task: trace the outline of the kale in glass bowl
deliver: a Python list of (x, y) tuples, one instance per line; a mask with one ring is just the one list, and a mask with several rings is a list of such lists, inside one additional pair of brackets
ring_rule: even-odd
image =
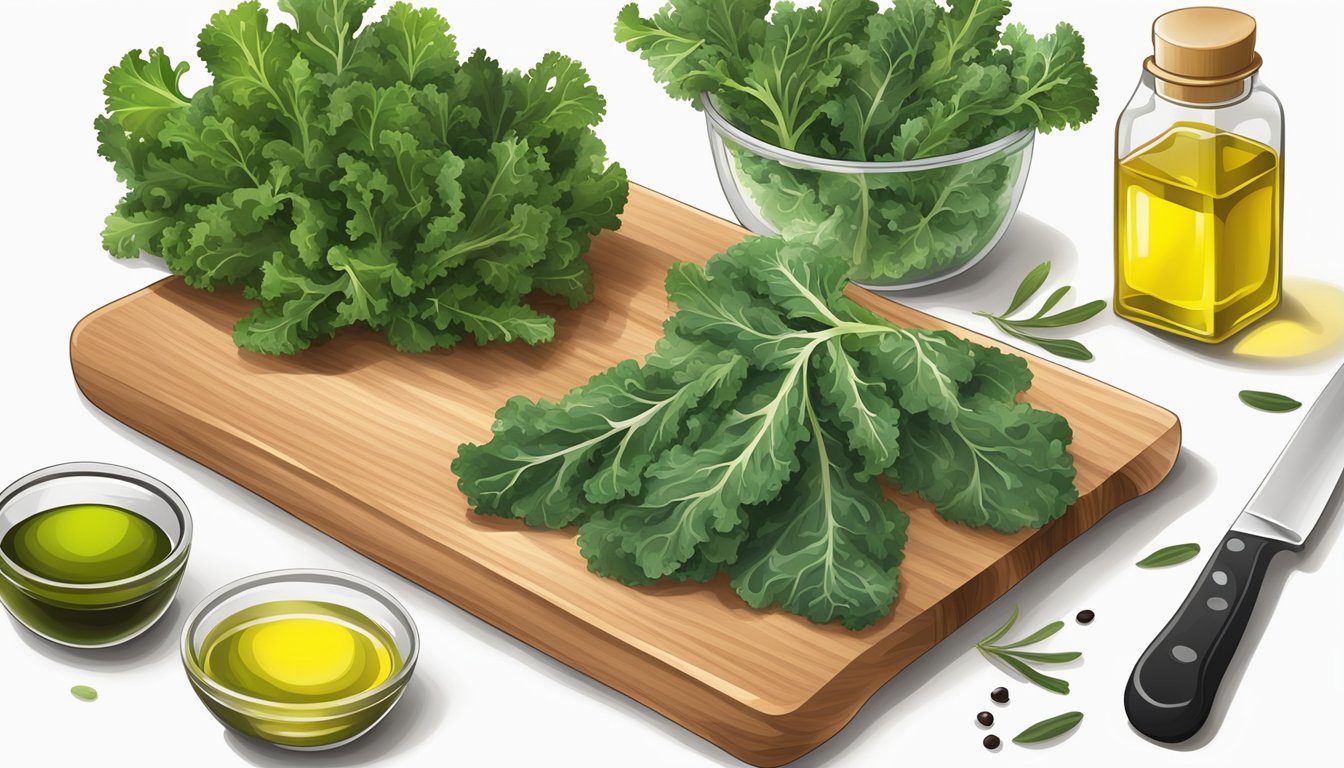
[(892, 288), (926, 284), (966, 269), (991, 249), (1007, 225), (1021, 194), (1036, 133), (1077, 126), (1091, 119), (1097, 109), (1096, 78), (1083, 60), (1084, 41), (1074, 28), (1062, 22), (1051, 33), (1036, 38), (1020, 24), (1003, 24), (1010, 0), (892, 0), (882, 6), (872, 0), (822, 0), (814, 7), (800, 7), (784, 0), (674, 0), (647, 19), (633, 3), (619, 12), (615, 37), (641, 54), (670, 94), (706, 111), (719, 174), (736, 214), (750, 230), (815, 244), (852, 265), (851, 278), (870, 287)]
[(1035, 129), (1022, 129), (989, 144), (949, 155), (895, 162), (844, 161), (811, 156), (774, 147), (732, 126), (716, 109), (708, 93), (702, 101), (719, 178), (734, 214), (751, 231), (816, 245), (850, 264), (850, 279), (864, 287), (880, 290), (920, 287), (963, 273), (986, 256), (1006, 231), (1023, 193), (1034, 144)]

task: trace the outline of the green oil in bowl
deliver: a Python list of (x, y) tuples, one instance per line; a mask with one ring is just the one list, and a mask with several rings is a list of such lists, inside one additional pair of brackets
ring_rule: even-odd
[(26, 475), (0, 491), (0, 603), (24, 626), (46, 639), (73, 647), (98, 648), (126, 642), (146, 630), (169, 610), (189, 556), (192, 524), (184, 503), (169, 487), (149, 476), (127, 468), (102, 463), (82, 462), (52, 466)]
[(72, 584), (92, 584), (116, 581), (133, 577), (166, 560), (173, 546), (166, 533), (147, 519), (133, 512), (117, 507), (98, 504), (79, 504), (55, 508), (30, 517), (11, 528), (0, 541), (0, 549), (14, 564), (43, 579)]
[(385, 685), (403, 669), (404, 660), (393, 637), (380, 625), (363, 614), (345, 606), (317, 600), (276, 600), (251, 605), (223, 618), (206, 633), (194, 655), (196, 668), (207, 684), (192, 679), (198, 694), (220, 721), (242, 733), (282, 746), (300, 749), (324, 748), (349, 741), (367, 730), (383, 716), (400, 694), (402, 685)]

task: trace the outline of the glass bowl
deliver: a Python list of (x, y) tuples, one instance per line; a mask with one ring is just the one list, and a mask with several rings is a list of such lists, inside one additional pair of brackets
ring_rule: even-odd
[(851, 281), (874, 290), (910, 289), (942, 281), (974, 266), (992, 250), (1011, 222), (1026, 183), (1036, 130), (1026, 128), (987, 145), (953, 154), (900, 162), (857, 162), (811, 156), (771, 145), (730, 124), (707, 93), (700, 94), (718, 177), (733, 211), (741, 224), (754, 233), (815, 244), (851, 263)]
[(172, 546), (163, 560), (133, 576), (113, 581), (93, 583), (71, 583), (44, 578), (25, 569), (0, 550), (0, 601), (20, 623), (46, 639), (71, 647), (94, 648), (122, 644), (147, 630), (169, 609), (189, 557), (193, 523), (185, 504), (173, 490), (156, 479), (134, 470), (104, 463), (68, 463), (39, 470), (21, 478), (0, 493), (0, 539), (20, 522), (48, 510), (71, 505), (102, 504), (122, 508), (144, 517), (166, 534)]
[[(351, 742), (374, 727), (399, 700), (414, 670), (419, 650), (419, 632), (407, 611), (395, 598), (377, 586), (347, 574), (321, 570), (283, 570), (257, 574), (230, 583), (205, 598), (188, 617), (182, 633), (181, 655), (189, 682), (208, 710), (226, 727), (245, 736), (291, 750), (312, 751), (335, 748)], [(326, 604), (357, 612), (384, 631), (396, 647), (403, 664), (385, 680), (368, 690), (341, 698), (300, 703), (267, 700), (227, 687), (206, 674), (200, 654), (213, 629), (236, 614), (266, 603), (297, 601)]]

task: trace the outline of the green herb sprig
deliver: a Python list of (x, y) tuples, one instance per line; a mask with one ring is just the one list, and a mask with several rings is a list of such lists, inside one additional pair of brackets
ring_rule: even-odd
[(1155, 551), (1136, 563), (1137, 567), (1148, 568), (1155, 568), (1173, 565), (1185, 562), (1195, 557), (1200, 551), (1200, 546), (1196, 543), (1186, 543), (1165, 547)]
[(1069, 683), (1065, 680), (1047, 675), (1033, 668), (1031, 664), (1062, 664), (1078, 659), (1083, 654), (1075, 651), (1046, 653), (1020, 650), (1025, 647), (1041, 642), (1058, 632), (1064, 625), (1064, 621), (1055, 621), (1019, 640), (1001, 645), (996, 644), (1011, 630), (1019, 615), (1019, 608), (1015, 605), (1006, 623), (976, 644), (976, 648), (989, 660), (1001, 663), (1033, 683), (1049, 691), (1066, 696), (1069, 692)]
[(1049, 315), (1048, 314), (1073, 287), (1067, 285), (1057, 288), (1045, 301), (1034, 315), (1026, 318), (1010, 319), (1033, 296), (1040, 290), (1049, 274), (1052, 263), (1048, 261), (1041, 263), (1027, 274), (1018, 287), (1008, 308), (1000, 314), (977, 310), (974, 314), (988, 319), (1003, 332), (1015, 338), (1038, 346), (1046, 351), (1064, 358), (1082, 361), (1092, 360), (1093, 356), (1089, 349), (1076, 340), (1042, 337), (1028, 331), (1038, 329), (1059, 328), (1079, 324), (1093, 317), (1108, 305), (1104, 300), (1096, 300)]
[(1015, 744), (1033, 744), (1056, 738), (1070, 732), (1080, 724), (1083, 718), (1083, 713), (1076, 711), (1072, 711), (1039, 722), (1029, 727), (1012, 739)]

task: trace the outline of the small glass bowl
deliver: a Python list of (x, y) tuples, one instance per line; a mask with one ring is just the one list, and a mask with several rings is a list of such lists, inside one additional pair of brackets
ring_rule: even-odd
[[(260, 573), (230, 583), (203, 599), (187, 619), (182, 635), (181, 656), (190, 684), (211, 714), (229, 729), (248, 737), (290, 750), (315, 751), (335, 748), (353, 741), (371, 729), (391, 710), (406, 688), (418, 658), (419, 638), (417, 627), (402, 604), (379, 587), (347, 574), (321, 570), (285, 570)], [(357, 611), (380, 626), (392, 638), (403, 661), (401, 668), (378, 686), (353, 696), (314, 703), (275, 702), (253, 697), (222, 685), (206, 675), (199, 657), (205, 639), (218, 624), (242, 610), (268, 602), (297, 600), (332, 603)]]
[(852, 281), (866, 288), (885, 291), (921, 287), (945, 280), (974, 266), (992, 250), (1007, 229), (1022, 197), (1034, 145), (1035, 129), (1024, 129), (986, 145), (958, 153), (900, 162), (857, 162), (812, 156), (774, 146), (730, 124), (706, 92), (699, 99), (705, 115), (716, 169), (731, 208), (741, 224), (754, 233), (813, 244), (850, 262)]
[(173, 544), (165, 559), (133, 577), (101, 583), (72, 583), (50, 580), (23, 569), (0, 550), (0, 601), (21, 624), (48, 640), (72, 647), (95, 648), (122, 644), (147, 630), (167, 611), (177, 590), (188, 557), (192, 535), (192, 520), (185, 504), (172, 489), (152, 477), (124, 467), (100, 463), (67, 463), (40, 470), (20, 478), (0, 493), (0, 538), (20, 522), (48, 510), (75, 504), (105, 504), (137, 513), (162, 530)]

